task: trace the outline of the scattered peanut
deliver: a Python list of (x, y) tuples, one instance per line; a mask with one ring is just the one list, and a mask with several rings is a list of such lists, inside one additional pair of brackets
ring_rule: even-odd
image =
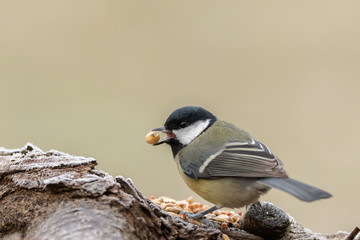
[(172, 212), (167, 212), (170, 214), (174, 216), (180, 216), (176, 213)]
[(206, 210), (202, 207), (198, 207), (200, 208), (196, 208), (191, 211), (194, 213), (198, 213), (204, 211), (202, 210)]
[(165, 211), (169, 212), (178, 213), (182, 211), (182, 209), (177, 207), (168, 207), (164, 209)]
[(187, 208), (188, 208), (189, 204), (187, 201), (179, 201), (176, 203), (176, 207), (177, 206), (184, 209)]
[(236, 214), (232, 215), (230, 218), (230, 222), (235, 223), (236, 223), (240, 220), (241, 216), (242, 215)]
[(189, 207), (193, 212), (196, 208), (197, 209), (199, 210), (199, 208), (201, 212), (201, 208), (204, 206), (200, 203), (193, 203), (189, 205)]
[(186, 201), (190, 204), (194, 203), (194, 199), (191, 195)]
[[(183, 219), (186, 219), (186, 216), (182, 212), (188, 212), (197, 213), (209, 209), (209, 206), (204, 205), (200, 203), (194, 201), (193, 197), (189, 197), (189, 198), (185, 200), (177, 201), (174, 199), (168, 197), (164, 197), (155, 198), (151, 196), (150, 198), (154, 203), (159, 205), (163, 210), (168, 212), (172, 215), (177, 216)], [(220, 223), (223, 229), (227, 228), (231, 222), (234, 227), (239, 227), (238, 223), (241, 218), (241, 213), (236, 213), (233, 211), (227, 211), (217, 210), (205, 215), (204, 218), (211, 220), (216, 221)], [(200, 221), (189, 219), (190, 222), (197, 225), (201, 225)], [(229, 239), (228, 236), (224, 237), (224, 234), (223, 237), (224, 239)]]
[(145, 137), (146, 142), (149, 144), (155, 144), (159, 141), (160, 137), (160, 135), (154, 132), (149, 132)]
[(231, 239), (227, 236), (229, 235), (223, 234), (222, 235), (223, 240), (229, 240)]
[(230, 218), (229, 216), (224, 214), (220, 214), (220, 215), (214, 217), (211, 219), (219, 222), (229, 222)]
[(176, 203), (177, 201), (171, 198), (167, 197), (163, 197), (165, 196), (159, 198), (160, 202), (171, 203)]
[(240, 224), (238, 223), (232, 223), (234, 227), (240, 228)]

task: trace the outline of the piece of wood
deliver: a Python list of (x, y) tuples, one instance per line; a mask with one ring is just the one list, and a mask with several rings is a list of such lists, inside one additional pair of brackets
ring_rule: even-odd
[[(14, 239), (121, 239), (228, 239), (263, 239), (253, 234), (264, 236), (260, 227), (251, 233), (235, 227), (222, 229), (220, 224), (214, 223), (214, 227), (199, 226), (165, 212), (160, 207), (144, 196), (138, 191), (130, 179), (125, 179), (120, 176), (114, 178), (105, 172), (95, 168), (97, 164), (96, 159), (74, 156), (53, 150), (44, 152), (30, 143), (22, 148), (12, 150), (0, 148), (0, 238), (9, 240)], [(323, 234), (316, 234), (304, 228), (289, 217), (289, 224), (282, 234), (283, 239), (344, 239), (349, 233)], [(263, 219), (269, 223), (269, 219)]]

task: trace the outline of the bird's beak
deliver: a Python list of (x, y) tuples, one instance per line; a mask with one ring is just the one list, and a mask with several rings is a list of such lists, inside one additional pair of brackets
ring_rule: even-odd
[(154, 146), (159, 145), (163, 143), (167, 142), (171, 139), (175, 138), (175, 135), (169, 130), (168, 130), (163, 126), (160, 127), (152, 129), (152, 131), (158, 131), (166, 134), (166, 137), (162, 140), (161, 140), (155, 144), (153, 144)]
[(168, 130), (166, 130), (164, 126), (163, 126), (156, 128), (152, 129), (152, 131), (157, 131), (164, 132), (165, 133), (170, 131)]

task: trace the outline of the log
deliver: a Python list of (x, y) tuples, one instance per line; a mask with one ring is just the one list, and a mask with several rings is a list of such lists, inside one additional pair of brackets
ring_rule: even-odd
[(13, 239), (124, 239), (259, 239), (267, 238), (281, 239), (345, 239), (350, 233), (341, 232), (330, 234), (318, 234), (304, 228), (292, 218), (274, 205), (266, 203), (251, 206), (240, 223), (240, 227), (231, 226), (224, 229), (217, 221), (210, 225), (203, 224), (199, 225), (180, 218), (162, 210), (159, 206), (139, 192), (131, 180), (120, 176), (114, 178), (107, 173), (96, 168), (97, 163), (94, 158), (74, 156), (55, 150), (45, 152), (30, 143), (19, 149), (10, 149), (0, 148), (0, 238), (8, 240)]

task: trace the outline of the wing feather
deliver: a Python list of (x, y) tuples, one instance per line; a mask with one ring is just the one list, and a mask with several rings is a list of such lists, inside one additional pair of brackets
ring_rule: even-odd
[(186, 171), (191, 172), (191, 178), (206, 178), (229, 177), (287, 177), (287, 176), (282, 163), (266, 146), (258, 141), (251, 139), (251, 141), (243, 142), (238, 141), (226, 143), (224, 147), (204, 160), (201, 164), (183, 166), (180, 158), (180, 163)]

